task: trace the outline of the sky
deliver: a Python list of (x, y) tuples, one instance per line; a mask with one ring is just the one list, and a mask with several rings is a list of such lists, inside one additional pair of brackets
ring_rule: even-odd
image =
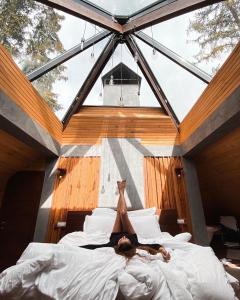
[[(183, 119), (197, 100), (207, 85), (200, 80), (159, 53), (153, 56), (152, 48), (141, 41), (137, 39), (138, 44), (153, 71), (169, 101), (180, 121)], [(69, 80), (65, 81), (59, 81), (54, 84), (54, 92), (58, 94), (58, 101), (63, 107), (63, 109), (55, 113), (61, 120), (67, 110), (80, 88), (106, 43), (108, 38), (81, 53), (64, 64), (67, 68), (65, 74)], [(194, 55), (196, 55), (199, 49), (198, 45), (187, 41), (195, 36), (187, 36), (187, 30), (190, 19), (194, 18), (194, 11), (156, 25), (151, 28), (147, 28), (144, 32), (158, 41), (190, 62), (194, 62)], [(141, 106), (159, 106), (159, 104), (126, 46), (123, 44), (118, 46), (113, 55), (104, 69), (100, 77), (120, 62), (127, 64), (131, 69), (142, 77), (140, 100)], [(66, 50), (80, 43), (86, 23), (85, 39), (89, 38), (99, 32), (100, 28), (95, 28), (95, 26), (80, 19), (64, 13), (58, 12), (66, 17), (59, 32), (59, 36)], [(99, 78), (84, 103), (84, 105), (102, 105), (102, 98), (100, 95), (102, 91), (102, 86), (100, 78)], [(212, 68), (218, 65), (219, 61), (215, 60), (208, 63), (201, 63), (198, 67), (202, 68), (207, 73), (211, 74)], [(220, 60), (224, 62), (227, 55)], [(91, 53), (94, 53), (94, 57), (91, 57)]]

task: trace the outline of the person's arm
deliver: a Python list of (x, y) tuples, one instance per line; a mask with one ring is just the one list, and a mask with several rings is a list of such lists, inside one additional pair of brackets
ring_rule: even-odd
[(159, 248), (159, 251), (162, 255), (165, 261), (169, 261), (171, 258), (171, 256), (169, 252), (162, 246)]
[(159, 251), (159, 250), (161, 247), (161, 245), (159, 244), (142, 244), (138, 242), (139, 247), (140, 246), (144, 246), (143, 247), (145, 246), (153, 249)]
[(102, 244), (92, 244), (80, 246), (79, 247), (93, 250), (97, 248), (108, 247), (112, 247), (111, 243), (109, 242), (110, 243)]
[(139, 247), (140, 246), (144, 246), (143, 247), (145, 246), (153, 249), (158, 251), (158, 252), (162, 254), (163, 259), (166, 261), (170, 260), (171, 257), (169, 252), (167, 252), (167, 251), (164, 247), (159, 244), (142, 244), (138, 242)]

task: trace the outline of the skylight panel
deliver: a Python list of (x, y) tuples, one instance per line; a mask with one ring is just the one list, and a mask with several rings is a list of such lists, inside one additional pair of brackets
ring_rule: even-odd
[[(66, 78), (62, 80), (57, 80), (53, 85), (52, 91), (57, 95), (57, 99), (59, 104), (62, 108), (55, 112), (59, 119), (63, 117), (69, 108), (76, 95), (91, 69), (94, 65), (101, 52), (107, 41), (107, 37), (105, 39), (88, 49), (69, 60), (62, 65), (65, 67), (64, 75)], [(33, 82), (33, 84), (41, 94), (41, 89), (38, 89), (40, 82), (46, 78), (48, 74), (53, 72), (53, 70)]]
[(103, 0), (97, 0), (91, 1), (85, 0), (83, 1), (92, 5), (109, 13), (114, 16), (130, 16), (137, 13), (138, 12), (148, 8), (148, 7), (166, 1), (164, 0), (157, 0), (159, 1), (153, 0), (130, 0), (132, 1), (126, 0), (113, 1)]
[(159, 53), (153, 54), (153, 49), (138, 39), (136, 39), (139, 46), (159, 83), (167, 97), (167, 98), (179, 120), (182, 121), (185, 116), (196, 102), (203, 91), (207, 85), (191, 74)]
[(175, 52), (183, 58), (192, 63), (210, 75), (213, 76), (225, 61), (228, 56), (233, 48), (214, 59), (210, 59), (209, 61), (204, 61), (198, 64), (195, 57), (200, 50), (199, 44), (192, 41), (194, 39), (198, 37), (198, 33), (190, 32), (188, 30), (190, 22), (195, 19), (195, 14), (200, 10), (196, 10), (180, 16), (171, 19), (148, 28), (147, 28), (142, 31), (152, 37), (152, 34), (154, 39), (173, 51)]

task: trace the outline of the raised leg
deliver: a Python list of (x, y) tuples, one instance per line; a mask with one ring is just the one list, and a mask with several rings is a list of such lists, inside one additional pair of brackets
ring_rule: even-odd
[[(117, 213), (115, 221), (112, 232), (119, 232), (123, 231), (121, 217), (122, 203), (122, 199), (120, 195), (119, 196), (117, 207)], [(121, 186), (121, 182), (117, 182), (118, 184), (118, 188), (120, 184)]]
[(123, 231), (128, 233), (131, 234), (135, 234), (135, 232), (131, 223), (128, 216), (127, 208), (125, 199), (124, 194), (125, 187), (126, 185), (126, 181), (122, 181), (122, 184), (119, 186), (118, 184), (119, 189), (120, 199), (119, 198), (120, 206), (120, 214), (121, 218), (122, 226)]

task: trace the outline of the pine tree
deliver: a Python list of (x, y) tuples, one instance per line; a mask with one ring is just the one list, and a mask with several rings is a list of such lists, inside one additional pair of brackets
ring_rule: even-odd
[(188, 32), (192, 32), (197, 33), (197, 38), (191, 40), (199, 44), (200, 50), (195, 57), (197, 62), (208, 61), (215, 58), (219, 57), (223, 53), (231, 51), (236, 45), (240, 39), (240, 0), (228, 0), (211, 5), (199, 10), (195, 13), (195, 17), (193, 21), (190, 21)]
[[(49, 61), (53, 57), (63, 52), (64, 48), (58, 36), (58, 32), (61, 27), (60, 23), (64, 20), (63, 16), (59, 14), (53, 9), (47, 6), (40, 4), (33, 0), (0, 0), (0, 41), (10, 52), (13, 57), (17, 59), (22, 68), (23, 72), (27, 74), (33, 70)], [(54, 82), (57, 80), (65, 80), (64, 74), (65, 66), (60, 66), (41, 77), (33, 83), (36, 88), (49, 105), (54, 111), (61, 109), (61, 107), (57, 101), (57, 94), (52, 92)]]

